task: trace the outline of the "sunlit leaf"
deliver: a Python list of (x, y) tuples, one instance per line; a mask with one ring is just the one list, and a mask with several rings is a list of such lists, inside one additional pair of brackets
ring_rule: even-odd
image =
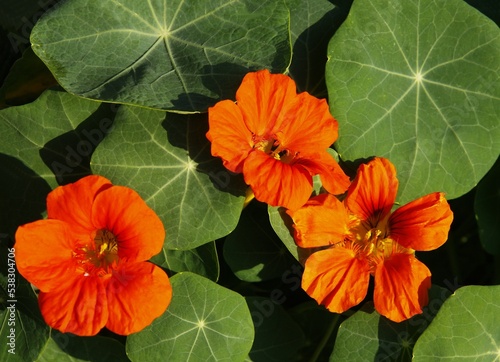
[(293, 221), (290, 216), (286, 214), (286, 209), (281, 207), (273, 207), (269, 206), (268, 210), (270, 222), (274, 230), (281, 240), (285, 246), (296, 259), (299, 260), (299, 249), (294, 240), (293, 235)]
[(393, 322), (379, 315), (373, 308), (373, 303), (364, 304), (363, 308), (343, 322), (339, 328), (333, 352), (330, 357), (330, 362), (342, 360), (351, 361), (412, 361), (412, 349), (419, 337), (430, 323), (443, 303), (448, 297), (450, 293), (447, 289), (433, 286), (429, 294), (429, 303), (424, 309), (423, 314), (415, 316), (409, 320), (398, 323)]
[(34, 51), (47, 65), (61, 85), (68, 91), (85, 97), (170, 110), (191, 111), (205, 110), (221, 98), (233, 98), (244, 74), (251, 69), (271, 68), (275, 71), (283, 71), (288, 65), (291, 53), (288, 30), (289, 14), (284, 1), (265, 0), (257, 2), (251, 0), (159, 1), (137, 1), (131, 0), (109, 1), (73, 0), (64, 2), (54, 11), (46, 14), (36, 25), (31, 34), (31, 40)]
[(445, 191), (448, 198), (455, 198), (469, 191), (493, 165), (500, 151), (500, 128), (498, 122), (500, 113), (500, 30), (494, 23), (461, 0), (440, 1), (420, 0), (369, 0), (354, 2), (348, 17), (330, 42), (326, 75), (331, 111), (340, 123), (338, 150), (344, 160), (353, 160), (374, 156), (387, 157), (395, 164), (400, 182), (398, 201), (405, 203), (430, 192)]
[(465, 286), (457, 290), (444, 304), (430, 325), (417, 342), (414, 349), (414, 361), (466, 361), (496, 361), (500, 356), (500, 306), (498, 302), (500, 298), (500, 286)]
[(153, 361), (185, 362), (190, 361), (243, 361), (250, 351), (254, 337), (254, 332), (251, 315), (244, 298), (240, 295), (230, 290), (216, 284), (207, 279), (192, 273), (187, 272), (178, 274), (171, 278), (173, 297), (170, 305), (165, 313), (142, 331), (128, 337), (126, 347), (129, 358), (134, 362)]
[(165, 248), (187, 250), (217, 239), (230, 233), (236, 225), (242, 208), (245, 187), (241, 178), (231, 175), (222, 165), (221, 161), (210, 156), (210, 144), (205, 136), (208, 126), (205, 115), (197, 116), (179, 115), (136, 107), (121, 106), (117, 114), (114, 129), (97, 148), (92, 157), (91, 166), (93, 172), (108, 177), (113, 183), (125, 185), (136, 190), (161, 218), (167, 231)]

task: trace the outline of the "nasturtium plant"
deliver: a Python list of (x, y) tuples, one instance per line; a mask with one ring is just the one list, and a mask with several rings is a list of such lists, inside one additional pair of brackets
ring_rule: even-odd
[(220, 161), (210, 156), (209, 143), (205, 138), (206, 126), (202, 116), (191, 116), (183, 117), (162, 111), (126, 106), (122, 106), (117, 111), (113, 131), (94, 152), (91, 162), (92, 172), (110, 177), (115, 183), (126, 183), (133, 186), (157, 212), (162, 219), (169, 233), (165, 248), (188, 250), (226, 235), (235, 228), (243, 204), (245, 188), (240, 178), (231, 176), (221, 169)]
[(452, 359), (462, 361), (470, 360), (487, 361), (498, 359), (500, 352), (499, 344), (500, 336), (500, 306), (498, 302), (500, 295), (500, 285), (491, 287), (479, 286), (466, 286), (458, 289), (444, 304), (432, 322), (417, 342), (414, 349), (414, 360), (419, 361)]
[(500, 151), (500, 129), (497, 122), (500, 117), (500, 95), (498, 59), (500, 55), (500, 36), (498, 26), (461, 0), (442, 2), (426, 1), (370, 0), (365, 2), (355, 1), (346, 20), (329, 44), (326, 76), (331, 110), (341, 123), (342, 136), (338, 142), (338, 150), (344, 160), (382, 156), (390, 158), (397, 168), (401, 184), (398, 200), (403, 203), (439, 189), (447, 193), (448, 198), (460, 197), (476, 185), (494, 163)]
[(38, 22), (31, 35), (32, 48), (47, 65), (61, 85), (70, 92), (87, 98), (181, 111), (204, 111), (218, 99), (231, 97), (244, 74), (249, 70), (270, 67), (277, 71), (283, 71), (287, 67), (291, 53), (288, 38), (288, 27), (289, 13), (283, 1), (266, 0), (257, 2), (249, 0), (239, 1), (212, 0), (200, 2), (187, 2), (180, 0), (138, 2), (131, 0), (116, 2), (97, 2), (85, 0), (76, 0), (69, 2), (63, 2)]
[(179, 361), (218, 360), (243, 360), (250, 350), (253, 342), (253, 330), (252, 317), (243, 297), (234, 292), (216, 284), (205, 278), (185, 271), (171, 278), (172, 286), (176, 291), (168, 310), (165, 314), (144, 330), (131, 336), (127, 341), (127, 353), (132, 361), (157, 360)]
[[(247, 0), (161, 1), (19, 0), (3, 7), (0, 18), (0, 360), (8, 362), (41, 361), (282, 361), (497, 360), (500, 355), (498, 160), (500, 153), (500, 19), (495, 1), (457, 0)], [(391, 171), (398, 179), (384, 177)]]

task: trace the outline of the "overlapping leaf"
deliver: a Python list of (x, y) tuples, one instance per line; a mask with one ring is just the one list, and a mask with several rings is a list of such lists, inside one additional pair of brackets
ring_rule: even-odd
[(491, 361), (498, 360), (500, 353), (500, 306), (497, 302), (500, 298), (500, 286), (467, 286), (458, 289), (444, 304), (435, 318), (416, 343), (414, 350), (414, 361), (445, 360), (462, 361)]
[(45, 208), (45, 198), (49, 191), (60, 183), (67, 183), (89, 173), (89, 158), (94, 148), (104, 137), (112, 123), (113, 113), (106, 105), (83, 99), (58, 91), (46, 91), (35, 102), (17, 107), (13, 107), (0, 111), (0, 162), (2, 166), (0, 170), (0, 201), (2, 205), (0, 212), (0, 230), (14, 232), (19, 225), (41, 218)]
[(167, 231), (165, 248), (188, 250), (229, 234), (236, 226), (243, 204), (245, 187), (241, 178), (231, 174), (223, 167), (221, 161), (210, 156), (210, 142), (206, 139), (207, 123), (204, 116), (184, 116), (136, 107), (121, 106), (117, 114), (114, 129), (98, 147), (92, 157), (91, 166), (93, 172), (110, 178), (113, 183), (126, 185), (136, 190), (161, 218)]
[(374, 156), (388, 157), (396, 166), (400, 183), (398, 200), (404, 203), (430, 192), (445, 191), (448, 198), (455, 198), (469, 191), (493, 165), (500, 151), (500, 129), (497, 122), (500, 116), (500, 30), (493, 22), (460, 0), (441, 2), (426, 0), (396, 1), (369, 0), (354, 2), (347, 19), (332, 39), (329, 48), (326, 75), (332, 113), (340, 122), (340, 136), (337, 148), (344, 159), (352, 160)]
[(61, 85), (70, 92), (86, 97), (163, 109), (190, 111), (205, 110), (219, 98), (232, 98), (244, 74), (251, 69), (270, 68), (282, 72), (288, 65), (291, 53), (288, 30), (289, 14), (284, 1), (220, 0), (190, 1), (175, 0), (161, 1), (157, 0), (143, 1), (128, 0), (108, 1), (73, 0), (64, 2), (37, 23), (31, 35), (33, 49), (47, 65)]
[(306, 91), (318, 97), (326, 98), (326, 90), (324, 69), (326, 61), (326, 51), (329, 39), (331, 38), (340, 23), (339, 8), (335, 6), (330, 2), (321, 0), (287, 0), (287, 4), (290, 9), (290, 14), (291, 18), (290, 25), (291, 39), (293, 46), (293, 54), (291, 63), (289, 69), (290, 76), (294, 79), (297, 84), (299, 91)]
[(341, 324), (330, 361), (344, 360), (383, 361), (412, 361), (412, 348), (419, 337), (432, 320), (450, 293), (447, 289), (433, 286), (429, 293), (429, 303), (424, 309), (423, 313), (401, 323), (395, 323), (379, 315), (373, 308), (373, 303), (366, 303), (361, 309)]
[(254, 339), (254, 333), (252, 319), (244, 298), (236, 293), (195, 274), (186, 272), (178, 274), (171, 278), (172, 287), (174, 291), (172, 301), (166, 312), (143, 331), (129, 336), (127, 340), (127, 353), (130, 359), (135, 362), (164, 360), (171, 362), (219, 361), (223, 360), (232, 361), (243, 361), (250, 350)]
[(151, 261), (174, 272), (189, 271), (205, 277), (215, 282), (218, 280), (220, 270), (217, 252), (215, 246), (215, 242), (210, 242), (193, 249), (187, 250), (177, 250), (163, 249), (162, 252), (151, 258)]

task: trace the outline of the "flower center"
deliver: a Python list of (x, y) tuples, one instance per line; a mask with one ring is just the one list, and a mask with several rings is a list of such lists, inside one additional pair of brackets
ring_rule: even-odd
[(87, 245), (77, 248), (74, 252), (74, 256), (82, 268), (83, 268), (84, 276), (95, 275), (102, 277), (103, 276), (110, 273), (116, 266), (119, 260), (118, 253), (118, 244), (115, 235), (107, 229), (99, 229), (96, 233), (92, 242)]
[(261, 140), (255, 143), (254, 148), (259, 150), (278, 160), (285, 163), (289, 163), (293, 160), (294, 156), (291, 151), (285, 148), (275, 139), (271, 138), (266, 140)]
[(393, 253), (410, 253), (414, 251), (405, 248), (395, 242), (390, 236), (387, 224), (387, 220), (381, 220), (373, 223), (369, 222), (361, 222), (355, 230), (355, 243), (357, 246), (360, 253), (357, 255), (368, 259), (370, 266), (370, 270), (373, 274), (377, 265), (385, 259), (390, 258)]

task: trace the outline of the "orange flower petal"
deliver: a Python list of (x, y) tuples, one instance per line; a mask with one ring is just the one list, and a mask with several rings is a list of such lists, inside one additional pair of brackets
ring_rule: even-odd
[(160, 219), (155, 213), (134, 190), (127, 187), (119, 186), (114, 186), (103, 191), (96, 196), (92, 211), (92, 221), (97, 229), (106, 229), (112, 232), (115, 236), (118, 242), (118, 254), (120, 258), (129, 261), (143, 261), (148, 259), (160, 252), (165, 240), (165, 229)]
[(332, 312), (341, 313), (358, 304), (365, 298), (368, 289), (369, 281), (369, 269), (368, 260), (361, 258), (357, 258), (355, 252), (350, 249), (342, 247), (335, 247), (330, 249), (319, 251), (313, 254), (306, 260), (304, 272), (302, 278), (302, 288), (313, 298)]
[(310, 156), (309, 159), (299, 159), (293, 164), (300, 164), (307, 168), (312, 175), (320, 174), (322, 185), (328, 192), (334, 195), (343, 194), (348, 188), (350, 184), (349, 178), (340, 167), (337, 162), (327, 151), (323, 152), (320, 152)]
[(14, 247), (16, 251), (16, 263), (20, 274), (39, 289), (44, 292), (62, 288), (66, 285), (71, 284), (76, 276), (76, 272), (77, 266), (73, 259), (73, 250), (77, 244), (78, 240), (78, 236), (72, 233), (67, 223), (57, 220), (41, 220), (30, 223), (21, 226), (17, 229), (15, 237), (16, 241)]
[(49, 293), (40, 292), (39, 297), (39, 305), (44, 319), (48, 325), (64, 333), (71, 333), (82, 336), (91, 336), (97, 334), (105, 325), (108, 318), (108, 306), (106, 296), (105, 287), (102, 278), (96, 277), (83, 277), (74, 279), (73, 284), (68, 288), (55, 289)]
[(239, 107), (233, 102), (229, 100), (225, 100), (217, 103), (214, 107), (209, 108), (209, 130), (206, 135), (211, 143), (211, 151), (213, 156), (220, 157), (223, 161), (224, 166), (232, 172), (241, 173), (243, 167), (242, 163), (252, 149), (253, 144), (252, 137), (252, 133), (247, 127), (244, 121)]
[(95, 229), (91, 223), (90, 218), (92, 206), (95, 196), (101, 191), (112, 186), (111, 182), (105, 178), (100, 176), (92, 175), (83, 178), (74, 183), (69, 184), (64, 186), (60, 186), (50, 192), (47, 198), (47, 213), (49, 219), (56, 219), (64, 221), (71, 225), (73, 232), (80, 233), (91, 233)]
[(141, 330), (150, 324), (156, 318), (163, 314), (170, 303), (172, 295), (172, 289), (168, 277), (163, 270), (153, 264), (146, 262), (126, 264), (118, 269), (111, 279), (107, 289), (107, 297), (109, 308), (109, 319), (105, 327), (118, 334), (127, 335)]
[(295, 211), (286, 211), (292, 218), (294, 222), (293, 226), (295, 231), (294, 236), (297, 245), (303, 248), (308, 248), (325, 246), (343, 242), (346, 236), (349, 235), (349, 216), (348, 212), (342, 203), (335, 197), (329, 194), (321, 194), (312, 198), (302, 207)]
[(291, 165), (287, 164), (275, 159), (260, 151), (255, 151), (250, 153), (244, 164), (243, 172), (246, 183), (251, 186), (256, 199), (272, 206), (282, 206), (289, 209), (297, 209), (306, 203), (312, 192), (312, 177), (304, 167)]
[(272, 74), (267, 70), (248, 73), (243, 79), (241, 84), (236, 94), (237, 104), (240, 109), (248, 129), (257, 136), (267, 135), (276, 133), (280, 129), (281, 125), (276, 123), (278, 119), (293, 103), (296, 96), (296, 86), (294, 82), (290, 77), (280, 74)]
[(431, 274), (428, 268), (411, 254), (394, 254), (391, 258), (384, 261), (377, 265), (375, 273), (375, 282), (374, 299), (375, 309), (382, 315), (393, 321), (398, 322), (408, 319), (417, 314), (422, 313), (422, 309), (428, 302), (428, 290), (431, 285), (430, 278)]
[(276, 135), (281, 145), (285, 148), (304, 153), (315, 153), (319, 151), (324, 151), (334, 143), (338, 136), (338, 124), (329, 111), (328, 105), (324, 99), (319, 99), (312, 96), (308, 92), (304, 92), (297, 95), (286, 111), (281, 114), (278, 123), (279, 131)]
[(345, 201), (350, 211), (363, 220), (371, 220), (375, 223), (384, 218), (391, 210), (395, 201), (398, 187), (398, 182), (395, 169), (391, 162), (384, 158), (375, 158), (367, 164), (361, 165), (355, 178), (348, 191), (348, 194)]
[(422, 197), (403, 206), (396, 210), (389, 218), (390, 237), (399, 244), (405, 247), (420, 251), (433, 250), (441, 246), (447, 240), (450, 227), (453, 218), (453, 214), (448, 203), (445, 198), (443, 193), (436, 192)]

